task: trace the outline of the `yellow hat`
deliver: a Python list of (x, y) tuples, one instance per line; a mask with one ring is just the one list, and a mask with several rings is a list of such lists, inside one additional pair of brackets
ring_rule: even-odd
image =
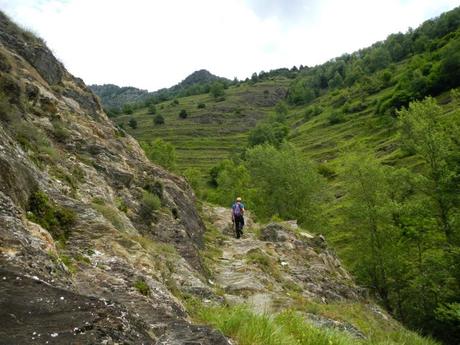
[(236, 200), (237, 201), (241, 201), (242, 200), (241, 197), (237, 197)]

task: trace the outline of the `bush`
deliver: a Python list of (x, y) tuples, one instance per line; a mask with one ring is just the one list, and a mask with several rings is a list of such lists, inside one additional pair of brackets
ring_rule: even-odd
[(150, 289), (147, 283), (142, 279), (138, 279), (134, 284), (134, 286), (141, 294), (145, 296), (149, 296), (150, 294)]
[(158, 164), (167, 169), (172, 170), (176, 169), (176, 154), (175, 147), (171, 144), (161, 139), (158, 139), (152, 142), (142, 143), (141, 146), (144, 150), (148, 158), (153, 162)]
[(206, 108), (206, 104), (204, 103), (199, 103), (197, 106), (198, 109), (202, 109)]
[(152, 104), (149, 105), (148, 110), (149, 114), (154, 115), (155, 115), (157, 111), (156, 106), (156, 105), (152, 103)]
[(305, 111), (304, 116), (305, 121), (306, 120), (308, 120), (315, 116), (319, 115), (323, 110), (319, 105), (309, 106)]
[(155, 181), (151, 183), (147, 183), (144, 187), (144, 191), (145, 190), (156, 195), (161, 199), (163, 196), (163, 188), (164, 190), (163, 184), (159, 181)]
[(137, 121), (133, 118), (131, 118), (128, 123), (128, 124), (132, 129), (136, 129), (137, 127)]
[(147, 191), (144, 191), (141, 203), (140, 212), (141, 217), (146, 221), (151, 221), (153, 217), (153, 213), (161, 207), (161, 202), (160, 198), (156, 195)]
[(35, 192), (30, 196), (27, 208), (28, 214), (28, 218), (35, 223), (39, 224), (50, 232), (54, 240), (57, 240), (65, 242), (69, 238), (73, 224), (75, 223), (76, 217), (75, 213), (73, 210), (62, 207), (58, 207), (50, 201), (47, 195), (40, 190)]
[(186, 119), (188, 115), (187, 111), (184, 109), (182, 109), (179, 114), (179, 117), (182, 119)]
[(52, 122), (53, 126), (53, 134), (55, 138), (58, 142), (65, 143), (70, 137), (70, 131), (65, 127), (61, 121), (56, 120)]
[(133, 106), (129, 104), (125, 104), (122, 109), (123, 113), (129, 115), (133, 114), (134, 110)]
[(159, 114), (155, 116), (153, 122), (157, 125), (161, 125), (165, 123), (165, 121), (164, 117), (160, 114)]
[(224, 101), (225, 99), (224, 97), (225, 93), (224, 83), (218, 81), (214, 81), (211, 86), (210, 89), (210, 94), (218, 101), (223, 98)]
[(336, 176), (336, 172), (328, 165), (323, 163), (318, 166), (318, 173), (324, 177), (329, 179), (334, 177)]
[(336, 112), (333, 112), (329, 115), (328, 120), (330, 125), (333, 125), (345, 122), (345, 118), (343, 114), (335, 111)]

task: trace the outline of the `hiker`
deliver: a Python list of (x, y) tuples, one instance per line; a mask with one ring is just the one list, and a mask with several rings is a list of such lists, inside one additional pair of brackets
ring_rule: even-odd
[(239, 239), (243, 233), (244, 221), (244, 215), (245, 209), (244, 205), (241, 201), (241, 197), (237, 197), (235, 202), (232, 206), (232, 221), (235, 227), (236, 237), (237, 238)]

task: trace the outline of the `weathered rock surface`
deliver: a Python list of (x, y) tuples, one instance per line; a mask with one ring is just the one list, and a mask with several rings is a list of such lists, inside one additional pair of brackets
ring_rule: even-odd
[[(0, 12), (0, 169), (0, 304), (0, 344), (228, 344), (226, 337), (211, 328), (191, 324), (182, 303), (170, 292), (179, 290), (198, 295), (210, 294), (199, 251), (203, 246), (204, 225), (195, 208), (193, 192), (184, 180), (150, 163), (136, 141), (114, 127), (103, 111), (97, 99), (81, 80), (72, 76), (40, 40), (19, 28)], [(65, 240), (59, 239), (55, 232), (64, 230), (44, 212), (31, 215), (29, 211), (31, 197), (38, 191), (46, 195), (51, 206), (73, 215)], [(160, 209), (146, 209), (143, 199), (146, 192), (157, 195), (161, 201)], [(179, 273), (183, 280), (172, 278)]]
[[(329, 249), (323, 236), (314, 236), (298, 228), (296, 222), (270, 223), (264, 227), (252, 221), (249, 212), (246, 216), (246, 222), (251, 225), (245, 229), (242, 239), (235, 239), (228, 210), (221, 207), (206, 206), (205, 211), (212, 223), (225, 237), (221, 244), (222, 255), (213, 265), (214, 278), (217, 285), (223, 289), (227, 303), (234, 304), (247, 303), (256, 313), (272, 313), (297, 305), (299, 295), (306, 299), (324, 303), (344, 301), (364, 301), (365, 291), (356, 285), (333, 252)], [(306, 318), (319, 327), (332, 328), (347, 332), (356, 337), (363, 337), (362, 333), (353, 325), (322, 317), (305, 314)]]

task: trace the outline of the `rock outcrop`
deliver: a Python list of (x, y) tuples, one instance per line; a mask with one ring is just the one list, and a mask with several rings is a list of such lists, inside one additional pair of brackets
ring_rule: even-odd
[(212, 329), (191, 324), (182, 304), (171, 292), (175, 283), (172, 277), (178, 270), (196, 285), (205, 285), (206, 279), (199, 250), (203, 245), (204, 226), (194, 206), (194, 195), (185, 181), (150, 163), (136, 141), (114, 126), (104, 113), (97, 99), (80, 79), (73, 77), (38, 38), (21, 29), (0, 12), (0, 315), (0, 344), (48, 343), (109, 344), (121, 343), (138, 344), (228, 344), (224, 336)]

